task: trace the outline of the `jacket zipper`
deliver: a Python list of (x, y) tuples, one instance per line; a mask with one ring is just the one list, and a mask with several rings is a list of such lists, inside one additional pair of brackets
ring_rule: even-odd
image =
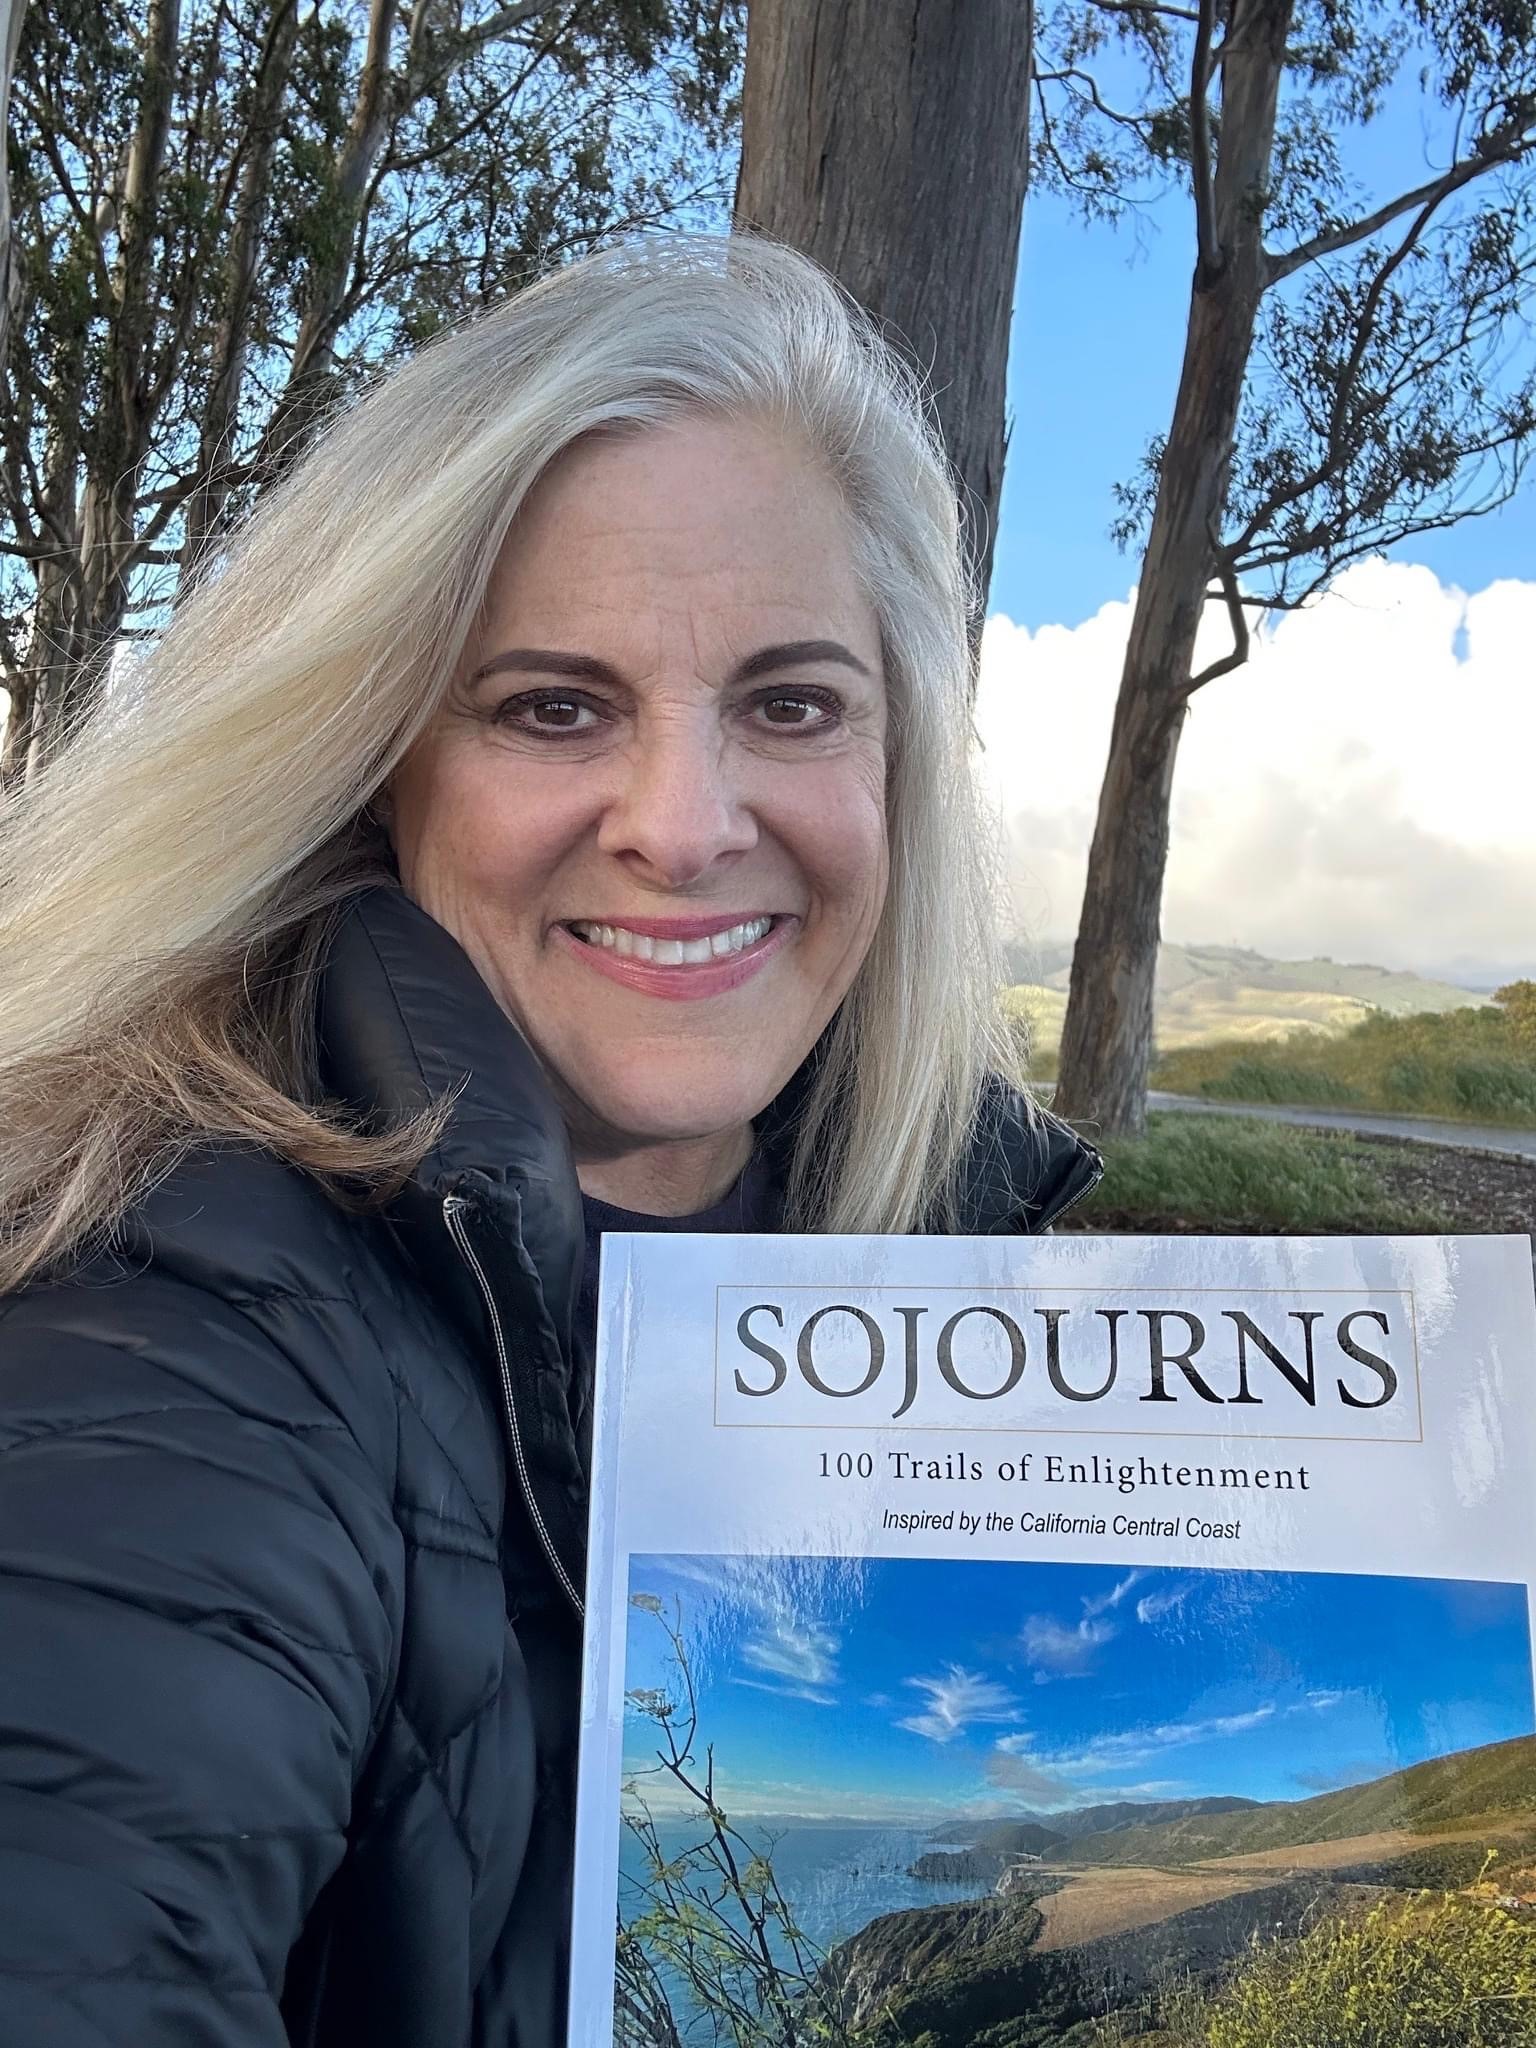
[(461, 1196), (451, 1195), (443, 1198), (444, 1221), (455, 1246), (477, 1283), (489, 1316), (495, 1345), (507, 1425), (520, 1491), (544, 1554), (560, 1586), (571, 1601), (578, 1616), (584, 1615), (584, 1602), (560, 1558), (534, 1494), (516, 1410), (509, 1355), (498, 1307), (483, 1267), (471, 1243), (461, 1215), (466, 1205)]

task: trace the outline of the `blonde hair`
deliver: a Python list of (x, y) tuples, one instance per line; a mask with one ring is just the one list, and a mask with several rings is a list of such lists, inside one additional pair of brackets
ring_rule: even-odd
[(191, 1146), (209, 1138), (256, 1142), (324, 1180), (341, 1199), (384, 1195), (408, 1174), (428, 1144), (428, 1123), (372, 1134), (318, 1098), (313, 1023), (317, 979), (336, 907), (379, 872), (380, 839), (368, 807), (442, 703), (517, 509), (542, 471), (579, 437), (701, 414), (754, 418), (799, 435), (840, 486), (851, 515), (858, 565), (881, 623), (890, 699), (890, 896), (873, 944), (827, 1038), (799, 1121), (790, 1191), (791, 1228), (902, 1232), (943, 1203), (974, 1118), (984, 1076), (1013, 1058), (997, 1009), (994, 858), (971, 778), (970, 591), (954, 486), (917, 385), (837, 287), (807, 259), (758, 237), (670, 236), (617, 245), (550, 275), (500, 309), (429, 346), (334, 423), (180, 610), (162, 639), (10, 809), (0, 834), (0, 1291), (100, 1237)]

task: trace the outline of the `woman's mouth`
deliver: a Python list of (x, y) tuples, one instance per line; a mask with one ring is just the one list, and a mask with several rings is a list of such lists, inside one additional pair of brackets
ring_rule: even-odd
[(721, 994), (750, 978), (784, 943), (799, 920), (778, 914), (759, 913), (741, 917), (724, 916), (613, 922), (577, 918), (554, 928), (587, 965), (642, 993), (686, 1000)]
[(767, 916), (756, 916), (705, 936), (682, 938), (674, 936), (659, 937), (628, 926), (575, 921), (569, 926), (577, 937), (604, 950), (665, 966), (699, 965), (739, 954), (766, 936), (774, 920)]

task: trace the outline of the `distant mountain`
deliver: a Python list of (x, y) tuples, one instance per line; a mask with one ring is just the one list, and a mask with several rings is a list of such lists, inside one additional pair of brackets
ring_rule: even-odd
[[(1226, 1038), (1274, 1039), (1298, 1031), (1332, 1032), (1347, 1028), (1375, 1010), (1401, 1016), (1488, 1004), (1487, 993), (1368, 964), (1339, 962), (1326, 957), (1278, 962), (1246, 947), (1164, 945), (1160, 948), (1155, 1000), (1157, 1042), (1162, 1049)], [(1031, 1013), (1039, 1050), (1052, 1051), (1058, 1042), (1069, 980), (1072, 949), (1070, 942), (1050, 941), (1035, 947), (1011, 946), (1007, 968), (1019, 1002)]]
[(930, 1838), (999, 1854), (1036, 1853), (1043, 1854), (1088, 1835), (1108, 1834), (1124, 1828), (1143, 1828), (1196, 1815), (1225, 1814), (1258, 1806), (1257, 1801), (1221, 1796), (1154, 1801), (1124, 1801), (1098, 1804), (1051, 1815), (1026, 1810), (1008, 1819), (975, 1823), (959, 1829), (952, 1821)]
[(1128, 1865), (1181, 1863), (1391, 1831), (1431, 1834), (1492, 1813), (1536, 1814), (1536, 1737), (1530, 1735), (1440, 1758), (1348, 1788), (1298, 1801), (1244, 1803), (1240, 1811), (1192, 1813), (1157, 1824), (1134, 1825), (1082, 1835), (1065, 1852), (1073, 1863)]
[(1020, 1854), (1045, 1855), (1066, 1845), (1069, 1836), (1065, 1829), (1046, 1824), (1035, 1818), (1022, 1818), (987, 1824), (977, 1828), (962, 1855), (977, 1854), (1002, 1860)]

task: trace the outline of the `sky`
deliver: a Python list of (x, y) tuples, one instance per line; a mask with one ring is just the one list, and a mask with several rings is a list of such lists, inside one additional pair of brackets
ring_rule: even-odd
[[(1283, 959), (1323, 955), (1427, 973), (1483, 989), (1536, 971), (1536, 808), (1530, 779), (1536, 755), (1536, 580), (1499, 579), (1470, 594), (1445, 584), (1425, 565), (1375, 560), (1350, 567), (1311, 608), (1275, 618), (1258, 633), (1249, 665), (1197, 694), (1181, 739), (1163, 912), (1164, 937), (1189, 944), (1241, 944)], [(1120, 596), (1077, 623), (1027, 627), (996, 611), (986, 624), (977, 710), (985, 782), (1006, 830), (1015, 933), (1034, 942), (1069, 937), (1075, 926), (1131, 608)], [(1220, 616), (1213, 610), (1201, 662), (1224, 646)]]
[[(1378, 561), (1346, 574), (1312, 614), (1279, 622), (1248, 668), (1216, 682), (1198, 698), (1178, 762), (1164, 936), (1185, 943), (1240, 943), (1283, 958), (1324, 954), (1424, 972), (1482, 988), (1536, 969), (1536, 812), (1526, 771), (1536, 738), (1536, 491), (1529, 486), (1508, 508), (1395, 549), (1389, 573)], [(1017, 934), (1045, 942), (1073, 933), (1138, 564), (1109, 539), (1115, 481), (1129, 478), (1150, 435), (1166, 426), (1178, 375), (1191, 259), (1187, 202), (1177, 194), (1121, 227), (1085, 226), (1061, 199), (1039, 192), (1028, 201), (1011, 335), (1008, 395), (1013, 424), (998, 530), (979, 719), (991, 783), (1007, 818)], [(1414, 79), (1406, 76), (1378, 125), (1348, 144), (1350, 166), (1376, 195), (1415, 184), (1436, 161), (1437, 138)], [(1210, 655), (1230, 644), (1213, 615)]]
[[(1528, 766), (1536, 756), (1536, 487), (1508, 506), (1348, 570), (1308, 613), (1274, 621), (1258, 636), (1251, 664), (1200, 693), (1185, 731), (1176, 780), (1163, 934), (1174, 942), (1245, 945), (1282, 958), (1318, 955), (1408, 969), (1483, 990), (1536, 971), (1536, 814)], [(1012, 433), (999, 521), (978, 714), (986, 780), (1005, 827), (1012, 892), (1009, 936), (1043, 943), (1071, 938), (1076, 922), (1138, 564), (1110, 541), (1114, 481), (1129, 478), (1150, 435), (1167, 424), (1182, 348), (1191, 256), (1188, 201), (1176, 191), (1121, 226), (1085, 225), (1063, 200), (1039, 190), (1027, 204), (1011, 333), (1008, 394)], [(1442, 140), (1410, 71), (1375, 126), (1347, 141), (1348, 165), (1373, 196), (1411, 185), (1441, 161)], [(1227, 648), (1224, 622), (1214, 610), (1204, 659)], [(1511, 349), (1536, 347), (1528, 332)]]
[[(626, 1690), (678, 1689), (656, 1603), (680, 1618), (700, 1703), (699, 1743), (711, 1743), (721, 1799), (740, 1815), (939, 1824), (964, 1817), (1057, 1812), (1104, 1801), (1233, 1795), (1262, 1800), (1303, 1798), (1465, 1748), (1534, 1732), (1525, 1588), (1469, 1582), (964, 1560), (634, 1558)], [(625, 1770), (642, 1769), (655, 1753), (655, 1726), (633, 1705), (626, 1716)], [(637, 1779), (658, 1818), (671, 1809), (664, 1780)]]
[[(1189, 201), (1176, 191), (1116, 225), (1086, 225), (1064, 199), (1039, 189), (1027, 201), (1011, 327), (1007, 395), (1012, 424), (991, 595), (993, 605), (1020, 625), (1077, 624), (1134, 585), (1136, 562), (1109, 538), (1115, 482), (1130, 478), (1149, 437), (1167, 426), (1179, 372), (1193, 252)], [(1340, 136), (1346, 167), (1373, 200), (1409, 187), (1443, 167), (1446, 135), (1409, 69), (1372, 127)], [(1504, 577), (1536, 577), (1536, 493), (1530, 490), (1501, 511), (1404, 545), (1403, 559), (1425, 563), (1445, 582), (1472, 591)], [(1511, 346), (1535, 347), (1529, 328)]]

